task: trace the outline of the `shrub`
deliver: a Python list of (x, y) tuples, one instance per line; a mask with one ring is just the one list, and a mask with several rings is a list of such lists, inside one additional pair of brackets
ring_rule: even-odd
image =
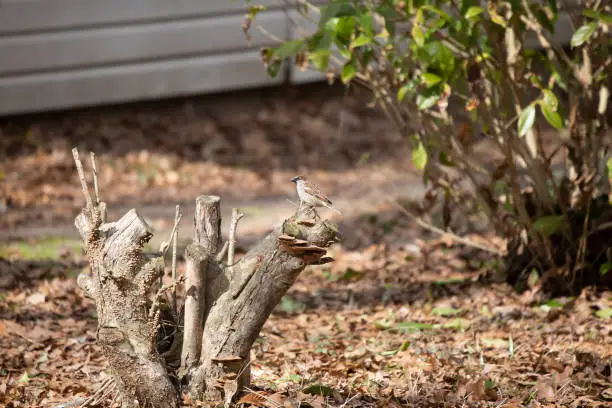
[[(570, 291), (586, 284), (610, 280), (610, 229), (609, 179), (612, 172), (612, 161), (606, 162), (605, 151), (610, 147), (608, 99), (611, 82), (612, 43), (610, 39), (612, 7), (601, 1), (585, 1), (579, 9), (569, 10), (568, 2), (557, 1), (393, 0), (360, 1), (336, 0), (320, 6), (298, 0), (300, 13), (314, 26), (311, 34), (262, 51), (262, 59), (272, 77), (279, 71), (282, 61), (290, 57), (299, 67), (309, 67), (339, 78), (346, 84), (356, 84), (370, 89), (376, 102), (412, 146), (414, 165), (423, 171), (424, 182), (432, 187), (427, 197), (440, 197), (446, 207), (465, 211), (474, 204), (509, 242), (506, 261), (510, 283), (524, 282), (535, 267), (559, 291)], [(558, 42), (554, 35), (561, 15), (566, 12), (574, 30), (568, 45)], [(493, 146), (493, 159), (483, 160), (472, 152), (476, 140), (484, 140)], [(555, 129), (558, 145), (552, 151), (543, 130)], [(557, 170), (551, 164), (554, 155), (563, 154), (565, 159)], [(263, 7), (254, 5), (246, 26)]]

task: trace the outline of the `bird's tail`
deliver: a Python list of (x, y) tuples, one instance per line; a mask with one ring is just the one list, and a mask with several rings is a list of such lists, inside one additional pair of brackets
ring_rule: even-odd
[(338, 209), (332, 205), (327, 205), (326, 207), (335, 211), (341, 215), (343, 215), (343, 213)]

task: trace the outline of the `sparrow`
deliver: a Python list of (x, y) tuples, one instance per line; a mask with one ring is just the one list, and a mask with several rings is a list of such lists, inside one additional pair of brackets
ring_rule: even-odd
[(342, 215), (341, 211), (334, 207), (332, 203), (327, 196), (320, 191), (317, 187), (310, 182), (303, 176), (296, 176), (291, 179), (296, 185), (298, 195), (300, 199), (300, 204), (299, 208), (300, 210), (303, 203), (312, 208), (319, 207), (325, 207), (333, 210)]

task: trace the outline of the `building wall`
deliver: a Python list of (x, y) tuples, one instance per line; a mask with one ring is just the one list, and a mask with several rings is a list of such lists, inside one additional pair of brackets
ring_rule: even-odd
[[(141, 100), (269, 85), (284, 82), (284, 72), (274, 79), (268, 78), (260, 60), (260, 47), (273, 44), (270, 38), (254, 27), (251, 31), (252, 38), (250, 46), (241, 28), (246, 10), (243, 0), (1, 0), (0, 5), (0, 115)], [(267, 0), (268, 10), (258, 16), (257, 21), (277, 38), (288, 39), (288, 25), (285, 13), (275, 0)]]
[[(0, 0), (0, 115), (23, 113), (205, 93), (278, 84), (288, 80), (294, 84), (324, 80), (324, 75), (311, 71), (302, 72), (293, 65), (273, 79), (268, 78), (260, 59), (260, 47), (274, 45), (268, 34), (262, 33), (255, 25), (261, 25), (271, 34), (283, 40), (300, 37), (315, 27), (293, 10), (284, 10), (279, 0), (257, 0), (256, 4), (268, 5), (268, 10), (259, 14), (251, 30), (252, 40), (248, 43), (241, 28), (246, 11), (245, 0)], [(566, 15), (558, 20), (557, 34), (561, 42), (568, 43), (573, 30)], [(566, 0), (559, 2), (573, 7), (576, 0)], [(528, 45), (537, 47), (537, 40), (532, 38)], [(312, 0), (316, 5), (325, 4), (326, 0)]]

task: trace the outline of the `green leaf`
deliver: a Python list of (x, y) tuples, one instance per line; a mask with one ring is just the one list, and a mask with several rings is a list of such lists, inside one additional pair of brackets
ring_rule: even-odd
[(610, 263), (608, 262), (601, 265), (600, 270), (600, 275), (603, 276), (607, 274), (611, 269), (612, 271), (612, 263)]
[(296, 40), (292, 40), (288, 41), (277, 48), (273, 52), (276, 56), (282, 59), (298, 54), (301, 50), (305, 43), (305, 39), (298, 39)]
[(481, 341), (483, 345), (487, 347), (498, 348), (507, 348), (508, 346), (508, 341), (503, 339), (485, 338), (481, 338)]
[(530, 104), (522, 111), (519, 117), (518, 123), (518, 127), (519, 137), (525, 136), (534, 125), (536, 112), (534, 104)]
[(458, 309), (446, 307), (437, 307), (432, 309), (431, 314), (434, 315), (444, 316), (445, 317), (458, 315), (458, 314), (462, 313), (462, 309)]
[(589, 40), (589, 39), (595, 32), (597, 28), (597, 23), (593, 22), (594, 23), (589, 23), (582, 26), (573, 34), (570, 43), (572, 47), (576, 47), (581, 45), (585, 42)]
[(410, 86), (409, 85), (405, 85), (399, 89), (397, 97), (399, 102), (402, 102), (406, 95), (409, 91), (410, 90)]
[(342, 9), (346, 5), (342, 2), (331, 2), (326, 6), (320, 7), (320, 15), (318, 24), (319, 28), (323, 28), (331, 18), (333, 18), (339, 15)]
[(423, 47), (425, 40), (424, 34), (420, 26), (415, 24), (413, 27), (411, 34), (412, 34), (412, 37), (415, 42), (419, 47)]
[(606, 24), (612, 24), (612, 15), (600, 12), (590, 9), (584, 9), (583, 11), (583, 15), (596, 20), (602, 22)]
[(426, 89), (424, 92), (418, 95), (416, 100), (417, 106), (419, 110), (424, 110), (430, 108), (435, 105), (438, 101), (440, 97), (440, 89), (434, 86), (434, 87)]
[(18, 379), (18, 382), (21, 384), (28, 384), (30, 380), (30, 378), (27, 372), (28, 371), (25, 371), (22, 376)]
[(436, 70), (444, 74), (445, 79), (449, 78), (453, 71), (455, 66), (455, 56), (451, 50), (439, 41), (429, 41), (423, 48), (424, 53), (418, 55), (423, 58), (425, 63)]
[(374, 33), (373, 26), (373, 19), (371, 14), (367, 13), (366, 14), (362, 14), (359, 18), (360, 27), (361, 31), (367, 35), (368, 37), (372, 37)]
[(307, 394), (326, 396), (330, 396), (333, 395), (334, 391), (331, 387), (321, 384), (317, 383), (309, 386), (301, 391), (304, 393)]
[(492, 21), (496, 24), (501, 26), (502, 27), (506, 28), (507, 24), (503, 17), (497, 13), (494, 9), (489, 9), (489, 12), (491, 20)]
[(309, 58), (318, 70), (323, 72), (327, 70), (329, 63), (330, 55), (330, 51), (327, 49), (320, 49), (309, 54)]
[(274, 61), (271, 61), (268, 65), (266, 69), (267, 73), (269, 77), (274, 78), (277, 76), (280, 71), (282, 60), (278, 60)]
[(357, 69), (353, 60), (349, 60), (344, 66), (341, 73), (341, 78), (342, 82), (346, 84), (347, 83), (356, 75), (357, 71)]
[(424, 5), (420, 8), (423, 9), (428, 10), (436, 14), (437, 14), (443, 19), (449, 22), (452, 22), (453, 20), (449, 15), (440, 9), (434, 6), (430, 5)]
[(351, 268), (347, 268), (347, 269), (344, 273), (339, 279), (344, 281), (359, 280), (363, 279), (365, 277), (365, 273), (364, 272), (355, 270)]
[(540, 233), (546, 237), (549, 237), (555, 233), (559, 230), (563, 223), (563, 217), (559, 215), (551, 215), (549, 216), (544, 216), (536, 220), (533, 225), (534, 230)]
[(474, 6), (472, 7), (470, 7), (465, 14), (465, 18), (467, 19), (471, 19), (477, 16), (478, 16), (484, 12), (484, 10), (482, 7)]
[(351, 43), (351, 47), (354, 48), (373, 43), (372, 42), (372, 39), (363, 34), (361, 34)]
[(539, 271), (535, 268), (532, 268), (532, 269), (528, 277), (527, 282), (528, 286), (534, 288), (537, 283), (540, 279), (540, 275)]
[(444, 324), (443, 327), (448, 329), (452, 329), (460, 331), (465, 331), (470, 325), (470, 321), (466, 319), (462, 318), (456, 318)]
[(583, 11), (583, 15), (590, 18), (598, 20), (599, 18), (599, 12), (596, 11), (591, 9), (584, 9)]
[(349, 39), (355, 28), (355, 24), (356, 24), (354, 16), (345, 16), (340, 18), (336, 27), (336, 32), (337, 36)]
[(415, 332), (423, 330), (430, 330), (434, 328), (432, 324), (416, 322), (403, 322), (395, 324), (392, 328), (393, 331), (396, 331), (408, 333)]
[(422, 77), (425, 83), (428, 87), (432, 86), (442, 81), (442, 78), (432, 73), (423, 73)]
[(612, 318), (612, 308), (602, 308), (595, 313), (597, 317), (604, 319), (608, 319)]
[(600, 13), (599, 20), (600, 18), (600, 21), (608, 25), (612, 25), (612, 14), (610, 14)]
[(548, 2), (550, 9), (554, 16), (554, 18), (556, 18), (558, 13), (558, 8), (557, 1), (555, 0), (549, 0)]
[(250, 6), (248, 15), (251, 20), (254, 20), (259, 13), (263, 11), (267, 10), (267, 7), (263, 5), (252, 5), (254, 6)]
[(374, 326), (378, 329), (383, 330), (387, 330), (391, 328), (392, 327), (390, 322), (387, 320), (382, 320), (374, 322)]
[(422, 143), (420, 141), (416, 149), (413, 149), (412, 154), (412, 159), (414, 164), (419, 170), (423, 170), (424, 169), (427, 162), (427, 152)]
[(551, 110), (556, 111), (558, 107), (558, 100), (554, 93), (550, 90), (546, 89), (547, 90), (543, 90), (543, 100), (542, 98), (543, 103), (547, 105)]
[(548, 301), (544, 304), (551, 308), (561, 308), (565, 305), (559, 301), (555, 299), (552, 299)]
[(281, 378), (279, 381), (282, 382), (290, 382), (301, 383), (302, 381), (302, 377), (297, 374), (295, 374), (293, 373), (286, 377)]
[(340, 18), (336, 17), (332, 18), (331, 18), (325, 23), (324, 28), (325, 30), (330, 32), (334, 34), (336, 33), (338, 24), (339, 24)]
[(549, 124), (557, 129), (563, 129), (563, 121), (559, 113), (552, 109), (547, 105), (543, 103), (539, 103), (540, 107), (545, 118)]

